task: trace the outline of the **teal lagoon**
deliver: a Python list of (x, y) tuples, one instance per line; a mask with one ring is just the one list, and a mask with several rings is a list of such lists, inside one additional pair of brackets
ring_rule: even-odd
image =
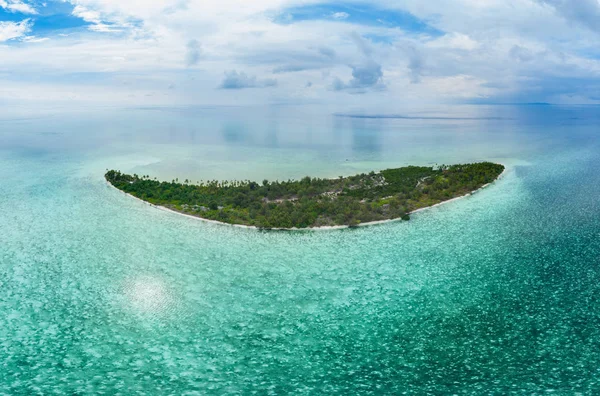
[[(600, 155), (598, 133), (600, 108), (541, 106), (460, 106), (408, 112), (406, 118), (356, 117), (327, 114), (307, 107), (239, 108), (25, 109), (14, 106), (0, 110), (0, 363), (0, 394), (478, 394), (595, 393), (600, 391)], [(269, 232), (209, 224), (152, 208), (107, 186), (102, 177), (107, 168), (171, 179), (285, 179), (306, 176), (332, 177), (405, 165), (469, 162), (483, 160), (502, 162), (509, 170), (500, 181), (472, 196), (416, 214), (411, 221), (348, 230), (288, 232)]]

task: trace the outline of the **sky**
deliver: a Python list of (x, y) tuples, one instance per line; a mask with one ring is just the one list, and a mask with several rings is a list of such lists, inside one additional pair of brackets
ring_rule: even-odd
[(372, 0), (368, 1), (214, 0), (0, 0), (0, 103), (50, 103), (120, 105), (205, 105), (316, 104), (340, 110), (358, 106), (375, 110), (421, 103), (529, 103), (600, 104), (600, 0)]

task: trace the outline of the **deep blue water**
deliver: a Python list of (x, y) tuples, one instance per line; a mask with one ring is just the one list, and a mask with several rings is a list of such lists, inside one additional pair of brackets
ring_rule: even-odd
[[(600, 164), (599, 107), (511, 106), (461, 106), (399, 113), (397, 118), (350, 117), (301, 108), (242, 109), (238, 108), (38, 109), (8, 108), (0, 111), (0, 347), (0, 394), (345, 394), (576, 394), (600, 393)], [(312, 176), (332, 177), (408, 164), (456, 163), (491, 159), (506, 164), (509, 170), (501, 180), (471, 197), (415, 215), (411, 221), (350, 230), (309, 232), (262, 232), (209, 224), (157, 210), (107, 187), (102, 178), (107, 167), (170, 179), (282, 179)]]

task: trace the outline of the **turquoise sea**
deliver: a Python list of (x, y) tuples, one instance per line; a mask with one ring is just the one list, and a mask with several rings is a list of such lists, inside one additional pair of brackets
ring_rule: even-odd
[[(4, 107), (0, 112), (0, 394), (112, 395), (297, 394), (466, 394), (599, 394), (600, 382), (600, 107), (531, 106), (454, 106), (399, 113), (398, 117), (360, 117), (307, 107), (231, 108), (89, 108), (85, 109)], [(268, 232), (209, 224), (152, 208), (106, 186), (102, 176), (108, 168), (171, 179), (285, 179), (306, 176), (335, 177), (408, 164), (458, 163), (481, 160), (503, 162), (509, 170), (501, 180), (468, 198), (419, 213), (411, 221), (338, 231)]]

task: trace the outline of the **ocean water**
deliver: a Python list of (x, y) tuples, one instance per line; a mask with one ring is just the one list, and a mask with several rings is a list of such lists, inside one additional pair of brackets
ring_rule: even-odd
[[(185, 395), (224, 394), (531, 394), (597, 394), (600, 390), (600, 150), (599, 107), (513, 106), (459, 106), (407, 112), (396, 118), (353, 117), (307, 108), (280, 107), (253, 109), (231, 108), (32, 109), (13, 106), (0, 112), (0, 394), (162, 394)], [(411, 164), (457, 163), (482, 160), (499, 161), (509, 168), (503, 179), (470, 197), (414, 215), (411, 221), (348, 230), (288, 232), (268, 232), (208, 224), (152, 208), (106, 186), (102, 176), (109, 167), (169, 179), (282, 179), (315, 176), (330, 177)]]

